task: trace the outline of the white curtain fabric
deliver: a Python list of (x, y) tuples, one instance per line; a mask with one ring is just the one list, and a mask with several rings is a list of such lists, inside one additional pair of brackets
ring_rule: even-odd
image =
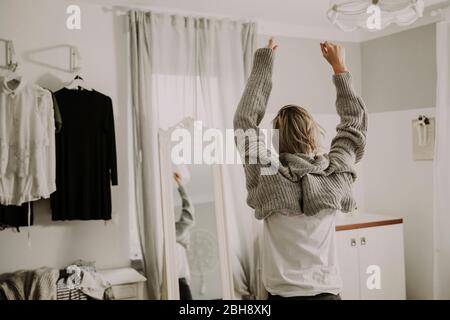
[(137, 223), (143, 261), (143, 266), (147, 279), (148, 299), (160, 299), (163, 280), (163, 224), (161, 212), (161, 189), (158, 146), (158, 106), (152, 102), (152, 80), (151, 76), (153, 67), (149, 50), (152, 37), (150, 30), (145, 24), (144, 15), (131, 11), (129, 16), (130, 24), (130, 64), (132, 105), (133, 113), (132, 122), (133, 128), (134, 174)]
[[(188, 116), (201, 121), (208, 127), (222, 129), (232, 129), (233, 115), (249, 73), (256, 42), (256, 24), (247, 22), (182, 16), (138, 11), (131, 11), (130, 15), (132, 83), (134, 114), (136, 160), (135, 165), (138, 199), (138, 220), (147, 276), (149, 280), (149, 289), (151, 298), (160, 298), (163, 247), (162, 240), (161, 201), (159, 189), (160, 180), (158, 163), (157, 130), (170, 128)], [(256, 286), (256, 269), (254, 247), (256, 236), (252, 226), (252, 214), (245, 202), (245, 184), (243, 171), (240, 165), (222, 166), (225, 211), (230, 229), (229, 236), (231, 243), (234, 267), (233, 274), (239, 297), (254, 294)]]
[(437, 95), (436, 118), (436, 149), (434, 165), (434, 192), (435, 196), (434, 207), (434, 238), (435, 242), (434, 263), (434, 295), (435, 299), (450, 299), (450, 192), (450, 170), (449, 168), (450, 160), (450, 52), (450, 14), (447, 14), (447, 19), (436, 24), (437, 63)]

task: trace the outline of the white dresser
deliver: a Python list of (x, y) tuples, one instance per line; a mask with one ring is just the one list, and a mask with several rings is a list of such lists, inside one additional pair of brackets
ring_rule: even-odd
[(343, 283), (342, 299), (405, 299), (405, 274), (403, 232), (403, 220), (399, 218), (365, 213), (347, 214), (339, 213), (336, 222), (336, 235), (339, 265)]
[(99, 271), (105, 280), (109, 282), (112, 286), (112, 290), (115, 300), (141, 300), (145, 299), (145, 286), (146, 278), (139, 273), (133, 268), (121, 268), (117, 269), (108, 269)]

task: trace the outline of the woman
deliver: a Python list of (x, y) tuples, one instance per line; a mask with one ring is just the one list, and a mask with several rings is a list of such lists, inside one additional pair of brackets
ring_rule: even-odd
[(190, 270), (186, 251), (189, 245), (190, 232), (195, 224), (194, 212), (194, 208), (191, 203), (190, 199), (183, 185), (183, 180), (180, 174), (174, 171), (174, 178), (177, 185), (178, 192), (182, 201), (182, 208), (181, 216), (175, 224), (176, 234), (177, 268), (177, 274), (179, 282), (179, 288), (180, 300), (192, 300), (192, 295), (190, 287)]
[[(367, 124), (367, 114), (363, 101), (355, 92), (351, 83), (351, 76), (346, 67), (344, 47), (328, 42), (320, 43), (321, 53), (334, 70), (333, 80), (337, 91), (336, 110), (341, 119), (328, 154), (319, 154), (319, 142), (320, 128), (308, 111), (298, 106), (290, 105), (281, 108), (273, 122), (274, 128), (279, 130), (279, 159), (261, 152), (256, 156), (255, 150), (265, 148), (263, 139), (259, 137), (259, 125), (265, 113), (272, 85), (271, 81), (274, 52), (277, 48), (271, 38), (267, 47), (256, 50), (253, 68), (234, 118), (237, 146), (245, 160), (244, 165), (248, 193), (247, 202), (255, 211), (256, 218), (264, 220), (263, 245), (262, 252), (263, 282), (269, 294), (269, 299), (339, 299), (342, 285), (336, 258), (335, 231), (335, 216), (337, 211), (352, 212), (356, 206), (351, 190), (351, 184), (357, 179), (354, 166), (363, 156), (366, 138)], [(278, 159), (278, 170), (272, 174), (262, 170), (269, 163), (276, 163)], [(257, 132), (256, 138), (252, 136), (251, 132)]]

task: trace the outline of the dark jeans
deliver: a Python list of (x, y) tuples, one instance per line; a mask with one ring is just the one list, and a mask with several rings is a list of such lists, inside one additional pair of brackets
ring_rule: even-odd
[(330, 293), (323, 293), (313, 296), (304, 296), (286, 297), (282, 297), (278, 295), (271, 295), (269, 292), (268, 299), (269, 300), (341, 300), (341, 298), (339, 294), (335, 295)]
[(192, 296), (190, 288), (186, 278), (179, 278), (179, 286), (180, 300), (192, 300)]

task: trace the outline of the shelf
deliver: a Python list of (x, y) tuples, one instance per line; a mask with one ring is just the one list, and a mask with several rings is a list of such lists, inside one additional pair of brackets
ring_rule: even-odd
[(338, 213), (336, 221), (336, 231), (341, 231), (382, 226), (397, 224), (403, 223), (403, 219), (398, 217), (386, 216), (377, 214), (361, 213), (345, 213)]

